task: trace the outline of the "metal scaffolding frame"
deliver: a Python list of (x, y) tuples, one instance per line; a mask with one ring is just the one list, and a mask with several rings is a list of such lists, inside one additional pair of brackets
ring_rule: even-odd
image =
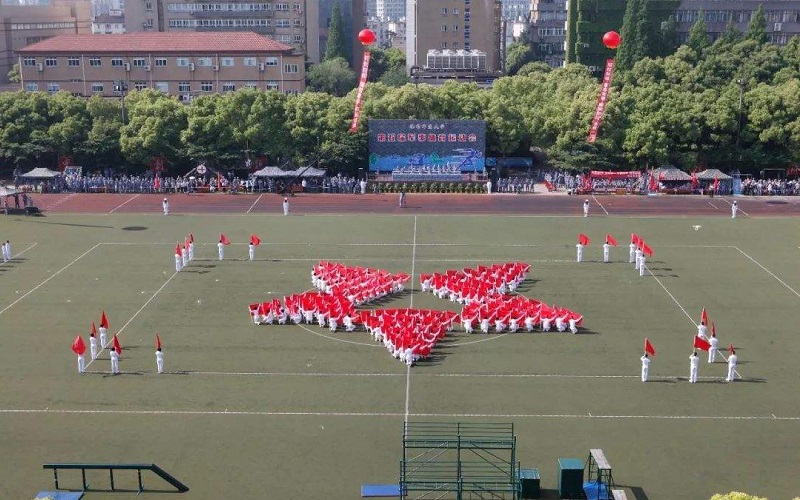
[(457, 500), (470, 499), (507, 499), (516, 500), (520, 497), (521, 485), (517, 472), (516, 451), (516, 440), (512, 423), (409, 422), (405, 422), (403, 437), (403, 454), (400, 466), (400, 492), (402, 498), (427, 499), (453, 498)]

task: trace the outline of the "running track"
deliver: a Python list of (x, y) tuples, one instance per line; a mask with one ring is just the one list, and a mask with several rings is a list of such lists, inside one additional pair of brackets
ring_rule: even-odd
[[(582, 215), (582, 203), (585, 198), (560, 194), (422, 194), (409, 193), (406, 208), (398, 208), (398, 194), (347, 195), (343, 194), (302, 194), (289, 198), (292, 215), (315, 214), (444, 214), (541, 215)], [(656, 217), (707, 216), (731, 217), (730, 204), (734, 198), (691, 195), (631, 196), (603, 195), (589, 198), (591, 205), (590, 216), (644, 216)], [(92, 213), (97, 214), (128, 214), (162, 213), (161, 201), (165, 195), (151, 194), (34, 194), (35, 204), (46, 214)], [(234, 195), (220, 194), (168, 194), (172, 214), (282, 214), (282, 195), (267, 193)], [(800, 197), (737, 197), (741, 217), (800, 216)]]

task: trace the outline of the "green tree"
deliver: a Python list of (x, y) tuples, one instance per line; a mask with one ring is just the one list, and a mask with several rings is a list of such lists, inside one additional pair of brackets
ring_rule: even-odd
[(323, 60), (326, 61), (341, 58), (349, 62), (348, 52), (346, 46), (344, 32), (344, 24), (339, 4), (337, 1), (333, 6), (328, 26), (328, 35), (325, 53)]
[(326, 129), (326, 120), (327, 110), (335, 100), (331, 95), (323, 93), (306, 91), (306, 92), (288, 98), (285, 105), (286, 115), (286, 127), (290, 140), (289, 147), (291, 148), (289, 156), (295, 160), (301, 162), (318, 154), (321, 150), (323, 135)]
[(515, 41), (507, 47), (505, 69), (507, 75), (514, 76), (525, 64), (534, 60), (535, 54), (531, 47), (528, 43)]
[(121, 107), (119, 101), (106, 99), (98, 95), (93, 95), (86, 103), (86, 109), (91, 121), (91, 127), (87, 135), (87, 140), (84, 150), (87, 160), (87, 165), (91, 164), (99, 168), (120, 167), (124, 162), (120, 147), (120, 130), (122, 126), (121, 115)]
[(674, 53), (679, 46), (679, 40), (677, 30), (677, 25), (674, 15), (670, 15), (667, 20), (662, 21), (660, 28), (660, 41), (658, 49), (654, 55), (665, 57)]
[(18, 63), (15, 63), (12, 67), (7, 74), (8, 81), (12, 83), (20, 83), (21, 81), (20, 67)]
[(643, 14), (642, 9), (647, 0), (629, 0), (627, 1), (620, 35), (623, 41), (617, 52), (616, 63), (617, 68), (623, 71), (632, 69), (636, 62), (646, 56), (646, 36), (640, 32), (642, 25), (641, 19)]
[(710, 46), (710, 43), (707, 31), (707, 26), (705, 22), (705, 15), (703, 11), (699, 11), (698, 18), (688, 33), (688, 38), (686, 44), (695, 51), (698, 55), (702, 53), (704, 49)]
[(548, 64), (541, 61), (532, 61), (534, 62), (529, 62), (522, 66), (517, 73), (517, 75), (522, 76), (540, 76), (548, 73), (553, 70)]
[(371, 57), (368, 77), (368, 81), (372, 82), (376, 82), (381, 80), (384, 74), (393, 70), (400, 69), (405, 72), (406, 59), (404, 54), (400, 50), (395, 48), (383, 49), (371, 49)]
[(357, 86), (357, 75), (349, 66), (346, 60), (342, 58), (326, 59), (327, 60), (313, 66), (308, 72), (309, 88), (314, 91), (319, 92), (324, 92), (341, 97)]
[(48, 99), (48, 120), (50, 124), (48, 132), (53, 153), (72, 155), (83, 152), (90, 127), (91, 120), (86, 108), (86, 100), (72, 95), (66, 92), (59, 92)]
[(728, 19), (725, 30), (722, 35), (718, 40), (725, 44), (731, 45), (739, 42), (742, 38), (741, 34), (736, 27), (733, 21), (733, 16), (731, 15)]
[(48, 95), (38, 92), (0, 93), (0, 157), (4, 161), (23, 168), (28, 168), (39, 165), (39, 159), (46, 155), (50, 155), (50, 160), (54, 160), (51, 138), (48, 133), (49, 127)]
[(741, 492), (731, 492), (726, 494), (716, 494), (712, 496), (710, 500), (768, 500), (764, 497), (759, 497)]
[(382, 75), (379, 81), (384, 84), (391, 87), (400, 87), (410, 82), (410, 79), (404, 67), (396, 67), (388, 70)]
[(154, 156), (165, 156), (170, 160), (180, 160), (184, 158), (181, 151), (181, 133), (187, 126), (186, 108), (175, 97), (166, 95), (153, 89), (148, 89), (138, 92), (131, 92), (126, 99), (127, 116), (128, 120), (127, 124), (122, 127), (120, 140), (121, 150), (128, 162), (137, 165), (148, 165)]
[(241, 150), (237, 145), (233, 137), (234, 122), (225, 121), (226, 116), (220, 112), (219, 108), (222, 101), (230, 97), (219, 94), (213, 94), (196, 97), (186, 109), (187, 126), (180, 134), (185, 154), (196, 161), (207, 163), (216, 167), (222, 166), (231, 167), (240, 156)]
[(759, 5), (755, 12), (752, 14), (745, 38), (756, 42), (760, 44), (766, 44), (769, 40), (766, 29), (766, 18), (764, 13), (763, 6), (759, 4)]

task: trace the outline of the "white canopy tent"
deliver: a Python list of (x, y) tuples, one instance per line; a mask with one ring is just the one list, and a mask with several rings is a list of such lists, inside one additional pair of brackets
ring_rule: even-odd
[(40, 168), (36, 168), (26, 173), (21, 175), (20, 177), (28, 179), (50, 179), (63, 175), (59, 172), (50, 170), (46, 168)]

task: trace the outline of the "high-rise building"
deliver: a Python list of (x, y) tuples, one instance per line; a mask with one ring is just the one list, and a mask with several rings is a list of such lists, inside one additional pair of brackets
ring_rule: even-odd
[(564, 65), (565, 56), (566, 24), (567, 17), (566, 0), (533, 0), (531, 16), (530, 37), (536, 55), (536, 59), (545, 62), (552, 67), (560, 67)]
[(396, 21), (406, 16), (406, 0), (376, 0), (376, 17), (384, 21)]
[(785, 45), (793, 36), (800, 35), (800, 3), (794, 0), (682, 0), (675, 14), (679, 42), (684, 43), (688, 37), (688, 33), (702, 12), (710, 39), (715, 40), (725, 32), (728, 23), (731, 19), (734, 26), (741, 32), (747, 31), (752, 15), (760, 5), (763, 9), (766, 19), (766, 30), (771, 42), (778, 45)]
[(0, 6), (0, 22), (2, 22), (3, 35), (0, 39), (0, 82), (6, 82), (8, 73), (17, 61), (15, 51), (33, 43), (55, 36), (68, 34), (91, 33), (91, 9), (89, 0), (53, 0), (46, 4), (14, 4), (3, 2)]
[(375, 17), (371, 17), (367, 23), (367, 27), (372, 30), (376, 35), (376, 45), (383, 48), (396, 48), (405, 54), (406, 46), (406, 27), (405, 18), (398, 21), (383, 21)]
[(479, 58), (485, 66), (486, 72), (495, 72), (501, 69), (500, 51), (503, 34), (501, 28), (501, 0), (445, 0), (434, 2), (427, 0), (406, 0), (406, 49), (407, 67), (426, 67), (429, 51), (480, 51), (483, 55), (474, 54), (474, 58), (462, 54), (464, 61)]
[(124, 12), (127, 32), (216, 32), (249, 31), (264, 35), (274, 40), (295, 48), (306, 54), (311, 62), (319, 62), (319, 23), (318, 0), (297, 0), (287, 1), (265, 0), (260, 1), (244, 0), (228, 0), (224, 2), (209, 0), (134, 0), (125, 2)]
[(531, 8), (531, 0), (501, 0), (502, 6), (502, 19), (508, 21), (517, 21), (520, 17), (527, 20), (530, 16)]

